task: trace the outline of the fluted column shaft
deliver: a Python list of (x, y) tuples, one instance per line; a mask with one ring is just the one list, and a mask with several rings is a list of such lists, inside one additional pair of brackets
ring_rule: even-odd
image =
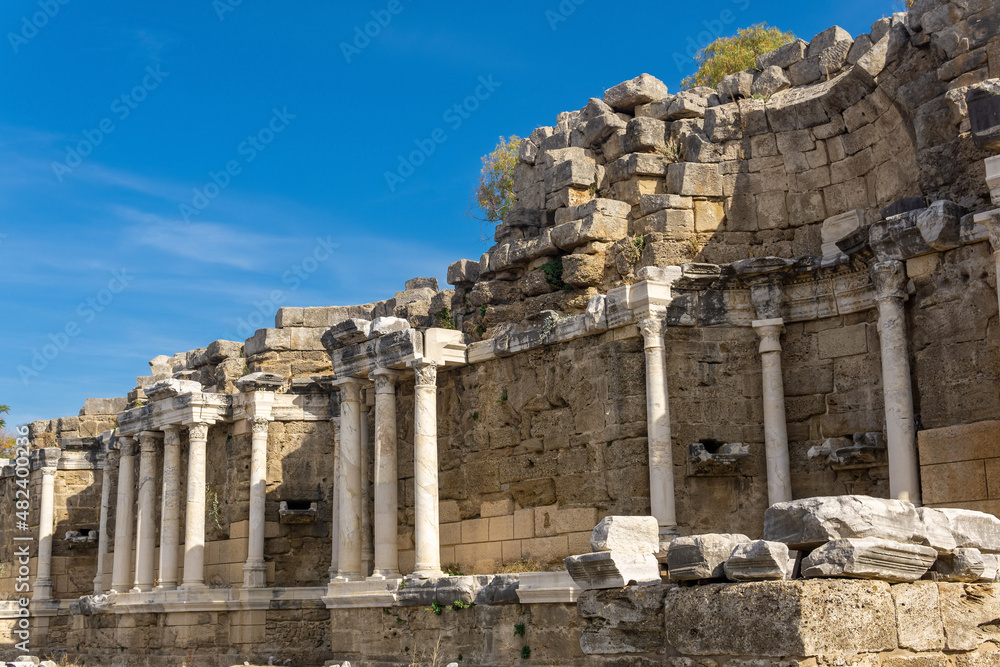
[(906, 330), (904, 303), (907, 297), (905, 289), (906, 279), (904, 264), (897, 261), (883, 261), (874, 265), (871, 270), (879, 316), (879, 329), (886, 424), (886, 435), (889, 464), (890, 497), (920, 504), (921, 500), (913, 400)]
[(119, 593), (127, 591), (130, 587), (133, 537), (134, 479), (135, 442), (131, 437), (122, 437), (119, 441), (120, 452), (115, 527), (115, 536), (112, 578), (112, 590)]
[(413, 364), (415, 376), (414, 460), (415, 554), (415, 568), (413, 576), (423, 578), (431, 578), (443, 576), (441, 569), (440, 556), (438, 465), (436, 401), (437, 397), (437, 363), (421, 361)]
[(375, 382), (375, 456), (374, 475), (375, 479), (374, 500), (374, 566), (373, 579), (399, 579), (397, 542), (398, 522), (397, 418), (395, 385), (400, 373), (391, 370), (379, 369), (372, 374)]
[(101, 595), (104, 591), (104, 572), (106, 565), (109, 541), (107, 531), (110, 506), (110, 496), (112, 473), (117, 453), (113, 451), (108, 451), (105, 456), (103, 467), (101, 504), (100, 511), (98, 534), (97, 570), (94, 582), (94, 595)]
[(346, 379), (339, 383), (341, 394), (339, 497), (339, 542), (337, 579), (343, 581), (361, 579), (362, 558), (361, 437), (361, 415), (360, 408), (362, 380)]
[(677, 526), (676, 513), (671, 429), (664, 343), (664, 319), (665, 313), (657, 310), (640, 320), (639, 327), (643, 338), (646, 367), (647, 431), (651, 513), (656, 518), (661, 529), (673, 530)]
[(51, 577), (52, 553), (52, 546), (54, 530), (54, 483), (60, 451), (58, 448), (47, 448), (42, 451), (39, 526), (39, 541), (36, 574), (32, 599), (36, 601), (43, 601), (52, 599), (53, 584)]
[(249, 509), (248, 556), (243, 569), (244, 575), (244, 588), (261, 588), (266, 586), (266, 568), (264, 556), (267, 452), (269, 419), (254, 417), (251, 422), (252, 432)]
[(341, 479), (340, 450), (341, 452), (340, 439), (339, 418), (330, 420), (330, 426), (334, 442), (334, 458), (333, 462), (334, 474), (334, 486), (331, 496), (331, 504), (332, 508), (331, 525), (332, 544), (331, 563), (329, 570), (331, 580), (335, 579), (339, 570), (340, 520), (340, 497)]
[(184, 567), (182, 588), (187, 589), (205, 588), (204, 577), (205, 554), (206, 472), (207, 441), (209, 425), (205, 423), (196, 423), (188, 426), (189, 442), (187, 490), (185, 525)]
[(156, 535), (156, 529), (154, 519), (156, 496), (155, 488), (157, 447), (161, 435), (155, 432), (145, 431), (139, 434), (140, 452), (138, 491), (138, 505), (137, 512), (135, 577), (133, 591), (138, 592), (151, 591), (154, 585), (154, 570)]
[(164, 431), (164, 444), (161, 509), (160, 550), (158, 584), (157, 588), (161, 590), (175, 590), (178, 583), (178, 553), (180, 541), (180, 520), (181, 498), (180, 484), (181, 474), (181, 437), (179, 427), (166, 427)]
[(761, 339), (759, 350), (761, 356), (765, 447), (768, 496), (769, 504), (790, 501), (792, 497), (785, 402), (782, 373), (780, 334), (785, 330), (782, 317), (755, 321), (751, 324)]

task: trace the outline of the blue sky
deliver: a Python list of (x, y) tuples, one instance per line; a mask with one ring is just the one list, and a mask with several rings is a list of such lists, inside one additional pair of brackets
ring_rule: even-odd
[[(12, 406), (9, 424), (76, 414), (86, 397), (124, 396), (153, 357), (203, 346), (219, 338), (243, 340), (249, 329), (272, 325), (275, 307), (354, 304), (388, 298), (414, 275), (444, 277), (450, 261), (478, 257), (490, 246), (479, 223), (465, 214), (481, 163), (500, 135), (526, 134), (619, 82), (648, 71), (674, 90), (695, 67), (687, 52), (717, 36), (763, 20), (807, 39), (835, 23), (856, 35), (898, 7), (891, 0), (804, 4), (787, 0), (610, 3), (593, 0), (488, 3), (422, 2), (418, 0), (270, 3), (253, 0), (182, 0), (176, 3), (114, 3), (101, 0), (15, 0), (0, 9), (0, 87), (0, 308), (0, 402)], [(426, 154), (416, 167), (399, 162), (422, 145)], [(478, 93), (480, 99), (459, 114), (453, 107)]]

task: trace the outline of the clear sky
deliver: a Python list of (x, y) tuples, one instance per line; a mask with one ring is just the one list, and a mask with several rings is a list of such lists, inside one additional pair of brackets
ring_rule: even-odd
[(86, 397), (122, 396), (155, 356), (202, 347), (217, 338), (243, 340), (253, 328), (272, 326), (275, 307), (354, 304), (389, 298), (413, 276), (445, 276), (450, 261), (478, 257), (489, 247), (487, 230), (465, 213), (484, 156), (502, 135), (525, 135), (624, 80), (649, 71), (674, 90), (695, 65), (689, 54), (715, 37), (763, 20), (806, 39), (836, 23), (856, 36), (900, 6), (892, 0), (811, 3), (788, 0), (703, 0), (699, 2), (605, 2), (598, 0), (487, 3), (372, 0), (353, 2), (222, 0), (123, 3), (104, 0), (7, 0), (0, 13), (0, 249), (0, 403), (12, 406), (8, 425), (76, 414)]

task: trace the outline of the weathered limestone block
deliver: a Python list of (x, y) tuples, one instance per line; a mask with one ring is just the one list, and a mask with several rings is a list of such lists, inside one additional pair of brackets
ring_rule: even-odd
[(757, 69), (763, 71), (773, 66), (783, 69), (785, 69), (791, 66), (805, 58), (809, 44), (800, 38), (779, 48), (774, 51), (758, 56), (756, 60), (756, 65)]
[(686, 162), (668, 165), (667, 178), (667, 189), (669, 193), (686, 196), (719, 197), (723, 196), (722, 180), (717, 164), (705, 164)]
[(605, 91), (604, 96), (604, 102), (617, 111), (632, 112), (637, 105), (648, 103), (666, 98), (669, 94), (667, 86), (660, 80), (648, 74), (644, 73), (634, 79), (624, 82)]
[(977, 148), (995, 153), (1000, 151), (1000, 79), (991, 79), (969, 89), (966, 97), (973, 138)]
[(694, 199), (677, 195), (663, 194), (649, 194), (640, 196), (639, 204), (641, 215), (646, 216), (661, 210), (668, 209), (692, 209)]
[(599, 214), (614, 218), (627, 218), (631, 211), (631, 206), (627, 203), (612, 199), (596, 198), (585, 203), (556, 211), (554, 219), (556, 225), (583, 219), (595, 214)]
[(747, 70), (725, 76), (717, 87), (717, 93), (720, 99), (723, 104), (751, 97), (755, 75), (753, 70)]
[(563, 270), (562, 279), (566, 284), (578, 287), (596, 286), (602, 282), (605, 271), (605, 256), (601, 254), (594, 255), (588, 254), (571, 254), (563, 257)]
[(636, 220), (633, 227), (635, 234), (640, 235), (655, 233), (664, 234), (666, 238), (673, 240), (686, 240), (695, 234), (695, 218), (694, 211), (690, 209), (664, 209), (643, 217)]
[(970, 548), (958, 548), (953, 553), (940, 555), (933, 568), (939, 581), (972, 583), (981, 580), (987, 569), (983, 554), (978, 549)]
[(566, 557), (564, 562), (572, 578), (581, 589), (585, 590), (611, 588), (619, 588), (629, 585), (647, 585), (660, 584), (659, 565), (653, 553), (621, 552), (600, 551), (588, 554)]
[(655, 517), (649, 516), (607, 516), (594, 528), (591, 538), (591, 547), (594, 552), (605, 551), (622, 551), (642, 553), (656, 553), (659, 549), (658, 523)]
[(857, 209), (828, 218), (823, 223), (821, 233), (822, 244), (821, 249), (824, 261), (838, 261), (846, 256), (835, 243), (849, 236), (864, 225), (864, 211)]
[(938, 585), (930, 580), (897, 584), (891, 587), (892, 595), (895, 606), (896, 623), (900, 647), (920, 651), (940, 650), (944, 645), (944, 633), (939, 605)]
[(974, 650), (986, 641), (996, 642), (1000, 637), (1000, 587), (989, 584), (939, 583), (940, 608), (945, 637), (945, 649), (955, 651), (969, 651)]
[(580, 639), (580, 647), (586, 655), (604, 655), (661, 652), (664, 646), (664, 598), (671, 585), (656, 585), (624, 588), (617, 590), (590, 591), (581, 593), (577, 607), (577, 614), (587, 622)]
[(639, 105), (633, 110), (636, 117), (653, 118), (659, 120), (666, 120), (676, 95), (668, 95), (667, 97), (650, 103)]
[(805, 59), (789, 67), (789, 77), (793, 86), (807, 85), (822, 80), (828, 79), (841, 70), (844, 65), (853, 42), (851, 35), (838, 26), (834, 26), (816, 35), (810, 43), (806, 53)]
[(957, 247), (961, 244), (960, 239), (960, 221), (967, 211), (953, 202), (945, 200), (935, 202), (929, 207), (916, 215), (916, 225), (928, 246), (940, 252), (946, 251)]
[(772, 65), (763, 70), (754, 80), (751, 89), (752, 96), (763, 96), (767, 98), (778, 92), (789, 88), (791, 84), (784, 72), (780, 67)]
[(665, 122), (652, 118), (638, 117), (629, 122), (626, 129), (625, 142), (625, 150), (629, 153), (662, 153), (666, 151), (666, 138), (667, 130)]
[(680, 653), (689, 656), (748, 656), (774, 657), (849, 656), (864, 652), (890, 651), (896, 648), (895, 617), (889, 583), (883, 582), (851, 581), (797, 580), (704, 585), (668, 589), (665, 602), (665, 626), (667, 643)]
[(979, 581), (984, 582), (994, 582), (1000, 580), (1000, 557), (994, 554), (982, 554), (984, 569)]
[(833, 540), (813, 551), (802, 560), (802, 575), (807, 578), (822, 577), (845, 577), (903, 582), (915, 581), (927, 573), (937, 557), (937, 551), (928, 547), (902, 543), (879, 538), (870, 537), (866, 538), (849, 538)]
[(626, 237), (628, 230), (628, 224), (626, 219), (606, 216), (597, 212), (581, 220), (564, 223), (553, 228), (551, 238), (555, 246), (565, 251), (569, 251), (593, 241), (610, 242)]
[(613, 183), (623, 181), (636, 176), (662, 176), (667, 173), (669, 165), (662, 156), (650, 154), (636, 153), (631, 153), (623, 156), (608, 166), (608, 178)]
[[(376, 337), (383, 336), (404, 331), (410, 328), (410, 324), (408, 320), (401, 318), (385, 316), (387, 317), (379, 317), (374, 320), (371, 325), (371, 336)], [(475, 265), (475, 269), (478, 273), (478, 263), (468, 266), (470, 272)]]
[(327, 336), (341, 345), (353, 345), (366, 341), (370, 335), (371, 322), (366, 320), (351, 318), (331, 327)]
[(911, 541), (915, 532), (917, 515), (914, 506), (908, 502), (861, 496), (833, 496), (796, 500), (772, 505), (765, 513), (764, 539), (788, 544), (791, 549), (805, 550), (818, 547), (830, 541), (845, 538), (862, 538), (873, 537), (899, 541), (905, 543)]
[(737, 545), (751, 542), (747, 536), (739, 534), (709, 534), (695, 536), (679, 537), (670, 542), (667, 554), (667, 563), (669, 575), (672, 580), (691, 580), (717, 578), (723, 577), (725, 562), (729, 559)]
[(480, 263), (474, 260), (462, 259), (450, 265), (448, 269), (447, 278), (448, 283), (452, 285), (456, 285), (472, 284), (478, 281), (480, 273)]
[(683, 91), (675, 96), (662, 120), (668, 121), (674, 121), (686, 119), (704, 118), (706, 107), (706, 100), (690, 91)]
[(545, 189), (547, 193), (555, 193), (566, 188), (586, 189), (595, 183), (597, 174), (595, 162), (592, 158), (584, 157), (568, 159), (557, 163), (546, 173), (545, 182)]
[(724, 571), (727, 578), (734, 581), (773, 580), (790, 579), (793, 572), (795, 559), (790, 555), (787, 545), (782, 543), (758, 540), (752, 542), (736, 545), (724, 566)]

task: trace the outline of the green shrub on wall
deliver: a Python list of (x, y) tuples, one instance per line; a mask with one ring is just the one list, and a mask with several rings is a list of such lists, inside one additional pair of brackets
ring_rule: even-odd
[(695, 55), (698, 66), (697, 72), (681, 81), (681, 88), (688, 89), (699, 86), (717, 87), (724, 77), (754, 67), (758, 56), (772, 51), (794, 40), (795, 36), (790, 32), (783, 32), (775, 27), (770, 27), (765, 22), (740, 29), (735, 36), (718, 38)]

